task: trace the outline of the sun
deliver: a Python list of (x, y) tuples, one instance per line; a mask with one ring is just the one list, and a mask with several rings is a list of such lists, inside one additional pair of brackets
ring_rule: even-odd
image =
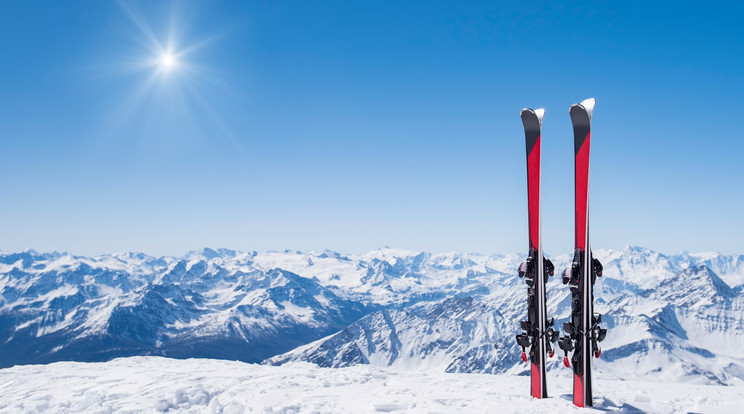
[(175, 58), (171, 53), (167, 52), (163, 53), (160, 57), (159, 63), (162, 69), (166, 71), (167, 71), (173, 68), (177, 65), (177, 62)]

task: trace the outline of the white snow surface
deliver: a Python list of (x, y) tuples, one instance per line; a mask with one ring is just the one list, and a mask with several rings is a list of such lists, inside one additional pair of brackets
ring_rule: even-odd
[(578, 409), (571, 404), (571, 378), (548, 374), (549, 399), (535, 399), (529, 396), (529, 376), (473, 374), (453, 374), (422, 371), (403, 371), (366, 365), (343, 368), (322, 368), (306, 363), (277, 366), (265, 366), (232, 361), (201, 359), (178, 360), (159, 357), (130, 357), (99, 363), (59, 362), (46, 365), (17, 366), (0, 370), (0, 412), (66, 413), (159, 412), (204, 413), (528, 413), (579, 413), (607, 412), (632, 413), (642, 412), (657, 413), (739, 413), (744, 396), (744, 386), (720, 386), (631, 381), (594, 380), (594, 408)]

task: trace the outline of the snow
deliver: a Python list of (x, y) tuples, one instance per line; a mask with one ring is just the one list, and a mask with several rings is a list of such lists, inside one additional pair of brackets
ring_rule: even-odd
[(282, 252), (266, 252), (256, 254), (254, 258), (255, 265), (259, 268), (265, 270), (280, 268), (311, 278), (316, 277), (325, 284), (348, 288), (361, 285), (361, 279), (367, 270), (357, 266), (358, 258), (351, 260), (340, 260), (333, 256), (327, 257), (328, 253), (314, 254), (302, 254)]
[(546, 413), (641, 412), (662, 413), (685, 412), (712, 413), (739, 413), (744, 399), (744, 387), (594, 380), (594, 409), (579, 410), (571, 404), (571, 379), (548, 373), (549, 399), (534, 399), (529, 396), (529, 376), (470, 374), (454, 374), (402, 371), (365, 365), (336, 369), (322, 368), (306, 363), (275, 367), (220, 360), (196, 359), (180, 360), (157, 357), (130, 357), (99, 363), (60, 362), (47, 365), (18, 366), (0, 370), (0, 412), (48, 412), (87, 413), (132, 412), (237, 413), (376, 413), (387, 412), (410, 413)]
[(286, 314), (287, 314), (301, 321), (308, 323), (312, 321), (313, 317), (313, 313), (312, 309), (297, 306), (292, 303), (288, 301), (284, 301), (279, 303)]

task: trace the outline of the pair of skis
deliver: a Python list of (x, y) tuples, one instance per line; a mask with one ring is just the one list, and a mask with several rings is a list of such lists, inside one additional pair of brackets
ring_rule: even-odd
[[(562, 282), (569, 285), (571, 292), (571, 317), (563, 326), (565, 335), (559, 339), (559, 334), (554, 328), (554, 318), (547, 318), (545, 286), (549, 276), (554, 275), (554, 265), (544, 257), (541, 240), (541, 183), (540, 164), (541, 132), (544, 110), (522, 109), (521, 116), (525, 131), (527, 159), (529, 230), (529, 251), (527, 260), (520, 265), (518, 272), (528, 286), (528, 311), (527, 320), (521, 322), (522, 333), (516, 336), (517, 342), (522, 347), (522, 359), (531, 363), (531, 396), (538, 398), (547, 398), (546, 373), (546, 356), (552, 357), (555, 351), (553, 344), (557, 341), (560, 348), (564, 350), (564, 366), (573, 367), (573, 403), (579, 407), (592, 406), (591, 367), (591, 356), (599, 357), (601, 353), (598, 343), (605, 338), (607, 330), (599, 327), (601, 316), (593, 314), (593, 286), (597, 277), (602, 275), (602, 267), (598, 260), (592, 257), (589, 241), (589, 155), (591, 132), (591, 119), (595, 102), (592, 98), (571, 106), (569, 111), (573, 125), (575, 154), (575, 248), (572, 266), (563, 273)], [(568, 354), (573, 351), (570, 361)]]

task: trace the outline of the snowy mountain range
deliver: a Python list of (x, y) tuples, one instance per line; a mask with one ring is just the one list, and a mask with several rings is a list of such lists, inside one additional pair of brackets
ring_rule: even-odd
[[(273, 364), (304, 360), (327, 368), (366, 364), (416, 370), (524, 374), (528, 366), (521, 362), (514, 337), (526, 312), (526, 286), (515, 274), (521, 255), (434, 254), (382, 248), (363, 255), (346, 255), (335, 252), (242, 252), (206, 249), (177, 258), (131, 253), (86, 257), (30, 251), (0, 255), (0, 367), (65, 360), (99, 361), (121, 356), (144, 355), (221, 358)], [(595, 250), (606, 271), (596, 286), (597, 309), (610, 329), (595, 370), (605, 378), (659, 380), (714, 384), (744, 384), (744, 256), (709, 253), (666, 255), (644, 248), (628, 247), (622, 250)], [(548, 282), (548, 307), (558, 326), (569, 316), (569, 292), (557, 277)], [(558, 270), (569, 265), (569, 254), (551, 257)], [(570, 374), (559, 366), (560, 350), (548, 368)]]

